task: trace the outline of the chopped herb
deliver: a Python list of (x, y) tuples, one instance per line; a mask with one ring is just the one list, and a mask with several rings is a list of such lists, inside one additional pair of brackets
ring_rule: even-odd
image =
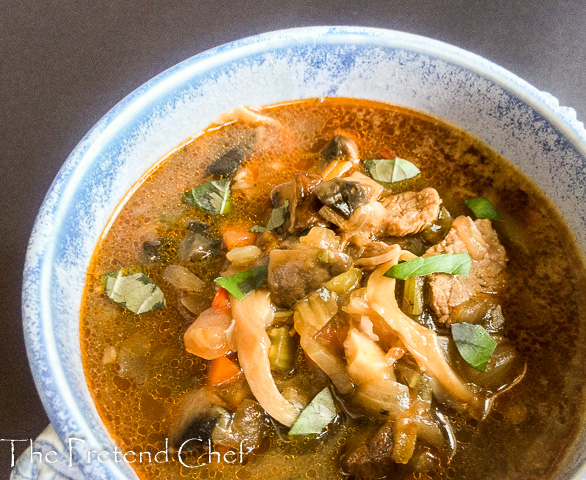
[(309, 435), (322, 433), (329, 423), (333, 421), (337, 415), (336, 408), (332, 396), (328, 387), (327, 387), (317, 394), (306, 408), (302, 411), (290, 430), (288, 435)]
[(442, 254), (424, 258), (419, 257), (409, 261), (395, 265), (388, 270), (384, 275), (391, 278), (396, 278), (404, 280), (410, 277), (419, 276), (423, 276), (434, 273), (444, 273), (468, 276), (471, 265), (471, 257), (466, 253), (460, 254)]
[(471, 210), (478, 219), (487, 219), (500, 221), (502, 219), (498, 214), (495, 208), (491, 202), (487, 199), (483, 198), (472, 198), (464, 201), (465, 205)]
[(394, 159), (387, 159), (369, 160), (365, 161), (365, 166), (368, 172), (373, 179), (380, 183), (395, 183), (419, 176), (420, 171), (415, 165), (408, 161), (400, 158), (396, 158)]
[(268, 230), (274, 230), (280, 227), (286, 222), (288, 214), (289, 201), (285, 200), (282, 206), (278, 207), (272, 209), (270, 217), (266, 227), (255, 225), (250, 228), (250, 232), (257, 233), (263, 233)]
[(191, 189), (184, 193), (182, 197), (182, 201), (187, 204), (193, 206), (197, 206), (212, 215), (222, 215), (226, 214), (231, 210), (232, 204), (230, 188), (230, 178), (218, 180), (210, 180), (199, 186)]
[(451, 325), (451, 333), (458, 350), (463, 359), (474, 368), (481, 371), (486, 371), (490, 359), (497, 345), (497, 343), (481, 325), (465, 323), (455, 323)]
[(165, 300), (164, 295), (160, 288), (155, 284), (142, 272), (130, 273), (124, 270), (120, 270), (102, 275), (102, 282), (104, 287), (104, 291), (108, 298), (136, 314), (140, 314), (152, 311), (161, 308), (165, 306)]
[(272, 209), (270, 217), (266, 227), (269, 230), (274, 230), (282, 225), (286, 222), (288, 213), (289, 201), (285, 200), (282, 206)]
[(248, 294), (265, 283), (266, 283), (268, 274), (268, 266), (264, 265), (251, 270), (246, 271), (227, 277), (222, 277), (215, 279), (216, 283), (223, 287), (235, 297), (240, 300)]

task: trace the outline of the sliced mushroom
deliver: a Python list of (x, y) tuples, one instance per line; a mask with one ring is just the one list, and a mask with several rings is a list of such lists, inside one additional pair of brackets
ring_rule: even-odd
[(269, 257), (268, 282), (273, 301), (278, 307), (289, 308), (298, 300), (303, 298), (333, 277), (347, 271), (352, 265), (352, 258), (346, 254), (324, 249), (314, 248), (304, 248), (306, 249), (286, 250), (275, 249), (271, 251)]
[(396, 470), (396, 465), (393, 461), (392, 456), (393, 449), (395, 442), (395, 436), (393, 422), (387, 422), (373, 435), (363, 437), (354, 442), (346, 451), (339, 461), (342, 469), (345, 474), (354, 476), (361, 479), (370, 480), (385, 478)]
[(326, 147), (322, 150), (321, 155), (323, 162), (326, 164), (334, 160), (342, 159), (347, 160), (353, 160), (358, 159), (358, 149), (354, 141), (346, 137), (339, 135), (335, 135)]
[(243, 142), (228, 150), (210, 163), (206, 169), (206, 175), (221, 175), (225, 177), (228, 177), (236, 173), (241, 163), (243, 162), (250, 152), (252, 148), (252, 141), (247, 142)]
[(214, 429), (217, 421), (220, 416), (227, 412), (221, 400), (213, 391), (210, 387), (203, 387), (186, 395), (182, 401), (179, 413), (172, 426), (170, 431), (169, 438), (171, 448), (176, 450), (183, 446), (183, 451), (189, 451), (204, 447), (206, 447)]
[(143, 254), (148, 260), (152, 262), (156, 262), (160, 261), (162, 256), (167, 253), (171, 244), (170, 240), (167, 238), (157, 238), (149, 241), (145, 241), (142, 246)]
[(330, 224), (319, 215), (320, 203), (312, 194), (313, 190), (321, 183), (321, 177), (315, 175), (301, 174), (297, 174), (292, 181), (280, 185), (274, 188), (271, 194), (274, 207), (281, 207), (287, 199), (289, 205), (288, 209), (289, 217), (283, 228), (289, 233), (294, 234), (315, 226), (327, 226)]
[(211, 239), (199, 232), (192, 232), (184, 239), (179, 248), (178, 253), (179, 258), (183, 261), (201, 261), (221, 254), (221, 242), (217, 240)]
[(231, 415), (227, 412), (219, 419), (212, 433), (212, 437), (213, 443), (235, 449), (245, 448), (250, 449), (258, 448), (267, 433), (268, 427), (268, 420), (265, 412), (258, 402), (250, 399), (244, 399), (238, 406), (235, 413)]
[(320, 200), (322, 204), (331, 208), (345, 219), (348, 220), (357, 208), (369, 202), (370, 196), (367, 188), (357, 181), (353, 181), (339, 178), (334, 179), (320, 184), (314, 189), (314, 195)]
[(203, 235), (208, 235), (211, 228), (211, 226), (210, 225), (203, 222), (197, 221), (188, 221), (187, 223), (186, 221), (186, 226), (190, 231), (195, 233), (199, 233)]

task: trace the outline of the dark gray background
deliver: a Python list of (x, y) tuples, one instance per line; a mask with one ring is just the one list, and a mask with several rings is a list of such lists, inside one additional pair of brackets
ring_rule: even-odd
[[(26, 439), (37, 435), (48, 422), (37, 396), (27, 364), (21, 327), (20, 296), (21, 275), (27, 242), (36, 213), (51, 182), (69, 153), (93, 125), (122, 98), (153, 76), (184, 59), (211, 47), (239, 38), (276, 29), (313, 25), (356, 25), (389, 28), (427, 36), (456, 45), (481, 55), (512, 71), (538, 88), (556, 95), (562, 104), (575, 108), (581, 121), (586, 119), (586, 0), (553, 1), (390, 0), (334, 1), (328, 0), (236, 1), (135, 1), (97, 2), (0, 0), (0, 377), (0, 438)], [(10, 469), (10, 444), (0, 442), (0, 478), (6, 478)]]

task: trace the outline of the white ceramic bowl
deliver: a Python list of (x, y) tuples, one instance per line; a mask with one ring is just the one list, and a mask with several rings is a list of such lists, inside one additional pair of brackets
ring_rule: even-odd
[[(215, 48), (187, 60), (154, 78), (124, 99), (93, 128), (71, 154), (54, 181), (37, 218), (27, 255), (23, 293), (24, 321), (27, 347), (33, 374), (45, 408), (59, 437), (67, 443), (73, 437), (87, 441), (76, 453), (81, 454), (90, 447), (112, 451), (114, 446), (97, 412), (85, 382), (80, 353), (79, 314), (85, 274), (99, 235), (125, 193), (153, 163), (195, 132), (207, 126), (219, 113), (242, 104), (261, 105), (308, 97), (337, 96), (364, 98), (402, 105), (427, 112), (466, 129), (517, 165), (521, 170), (535, 180), (561, 211), (584, 249), (586, 245), (586, 219), (583, 208), (586, 198), (586, 132), (571, 109), (561, 107), (555, 99), (487, 60), (460, 49), (433, 40), (394, 31), (347, 27), (318, 27), (280, 31), (252, 37)], [(81, 462), (80, 466), (88, 479), (137, 478), (124, 463)], [(585, 456), (584, 434), (564, 466), (561, 478), (580, 478)]]

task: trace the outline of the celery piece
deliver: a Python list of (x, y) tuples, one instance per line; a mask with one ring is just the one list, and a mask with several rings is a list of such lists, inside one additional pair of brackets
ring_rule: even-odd
[(293, 369), (295, 349), (292, 336), (290, 334), (290, 329), (285, 326), (272, 328), (267, 331), (271, 344), (269, 350), (269, 357), (271, 368), (276, 371), (283, 373), (287, 373)]
[(327, 426), (336, 418), (337, 414), (333, 398), (328, 387), (327, 387), (317, 394), (306, 408), (302, 411), (290, 430), (288, 435), (317, 435), (322, 433)]
[(362, 272), (360, 269), (353, 267), (347, 271), (333, 278), (324, 285), (329, 290), (334, 292), (340, 295), (351, 291), (359, 287), (362, 277)]
[(405, 280), (402, 307), (404, 312), (410, 315), (420, 315), (423, 310), (423, 277), (410, 277)]

